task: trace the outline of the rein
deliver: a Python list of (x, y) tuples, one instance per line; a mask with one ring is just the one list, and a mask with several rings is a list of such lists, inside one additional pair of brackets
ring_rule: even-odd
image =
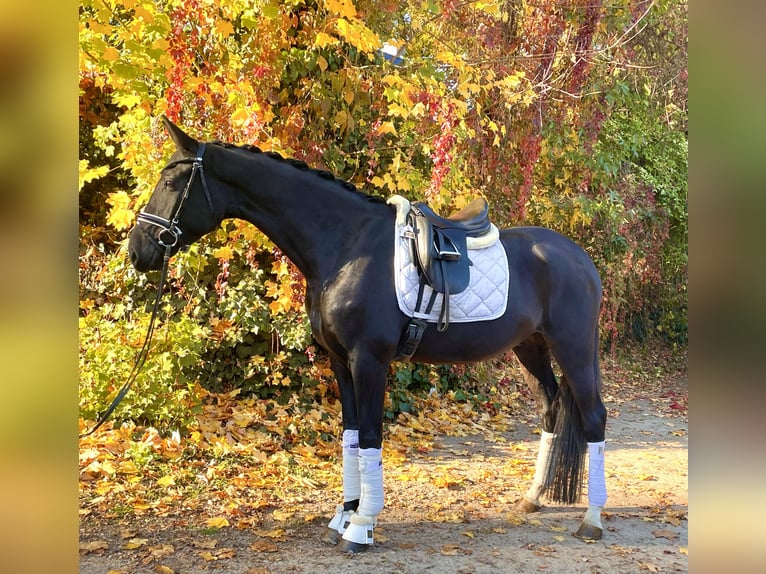
[[(206, 179), (204, 175), (202, 160), (205, 149), (205, 143), (200, 143), (196, 157), (182, 159), (172, 163), (168, 167), (183, 163), (192, 163), (192, 171), (182, 195), (174, 210), (170, 219), (166, 219), (160, 216), (142, 211), (137, 215), (137, 224), (141, 222), (163, 228), (156, 239), (157, 244), (164, 248), (163, 264), (159, 283), (146, 336), (127, 381), (122, 386), (110, 405), (92, 429), (86, 433), (79, 435), (80, 439), (92, 434), (106, 422), (109, 417), (124, 398), (135, 381), (148, 356), (157, 316), (167, 275), (169, 261), (173, 247), (178, 244), (182, 231), (178, 226), (178, 218), (182, 207), (187, 198), (196, 174), (199, 172), (206, 198), (212, 213), (213, 205)], [(169, 238), (163, 237), (165, 233), (170, 234)]]

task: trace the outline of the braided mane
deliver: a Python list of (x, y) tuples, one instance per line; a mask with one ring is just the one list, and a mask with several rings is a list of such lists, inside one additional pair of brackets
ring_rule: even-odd
[(379, 197), (371, 195), (359, 190), (354, 184), (349, 181), (338, 178), (329, 171), (310, 167), (305, 161), (294, 158), (285, 158), (277, 152), (271, 151), (264, 151), (252, 144), (247, 144), (237, 145), (216, 140), (210, 142), (226, 149), (236, 149), (245, 151), (256, 154), (263, 154), (274, 160), (286, 163), (296, 169), (313, 173), (324, 180), (333, 181), (348, 191), (352, 192), (372, 201), (381, 202), (386, 201)]

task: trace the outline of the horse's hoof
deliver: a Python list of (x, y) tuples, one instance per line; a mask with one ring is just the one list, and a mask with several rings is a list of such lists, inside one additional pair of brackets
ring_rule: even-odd
[(516, 504), (515, 509), (516, 511), (524, 514), (528, 514), (540, 511), (542, 506), (536, 504), (531, 502), (525, 498), (523, 498)]
[(601, 528), (588, 524), (582, 523), (577, 531), (573, 535), (577, 538), (583, 540), (601, 540), (603, 532)]
[(337, 546), (338, 549), (343, 552), (352, 554), (356, 554), (364, 552), (371, 546), (367, 544), (362, 544), (354, 542), (349, 541), (345, 539), (341, 539)]
[(341, 535), (334, 529), (328, 528), (325, 533), (321, 536), (321, 540), (326, 543), (333, 546), (337, 545), (341, 538)]

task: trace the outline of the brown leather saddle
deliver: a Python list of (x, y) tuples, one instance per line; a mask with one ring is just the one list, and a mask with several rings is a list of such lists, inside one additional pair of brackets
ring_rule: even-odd
[(471, 262), (468, 256), (467, 237), (479, 237), (489, 232), (492, 226), (488, 216), (489, 208), (487, 201), (482, 198), (478, 198), (463, 209), (446, 218), (439, 215), (422, 202), (413, 203), (408, 218), (408, 222), (413, 231), (412, 243), (413, 259), (417, 264), (420, 280), (420, 286), (416, 307), (420, 311), (423, 301), (424, 288), (427, 284), (433, 291), (423, 313), (429, 314), (434, 304), (437, 294), (443, 294), (442, 306), (436, 328), (441, 332), (445, 331), (449, 325), (449, 296), (464, 291), (469, 284)]

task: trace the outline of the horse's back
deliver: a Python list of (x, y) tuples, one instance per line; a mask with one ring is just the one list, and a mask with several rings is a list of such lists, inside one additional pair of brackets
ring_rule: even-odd
[(599, 274), (591, 258), (581, 246), (565, 236), (553, 230), (544, 227), (526, 226), (505, 229), (501, 231), (501, 239), (508, 255), (511, 272), (533, 268), (538, 275), (543, 270), (552, 281), (569, 283), (573, 281), (578, 284), (583, 283), (591, 290), (597, 291), (600, 298), (601, 286)]

